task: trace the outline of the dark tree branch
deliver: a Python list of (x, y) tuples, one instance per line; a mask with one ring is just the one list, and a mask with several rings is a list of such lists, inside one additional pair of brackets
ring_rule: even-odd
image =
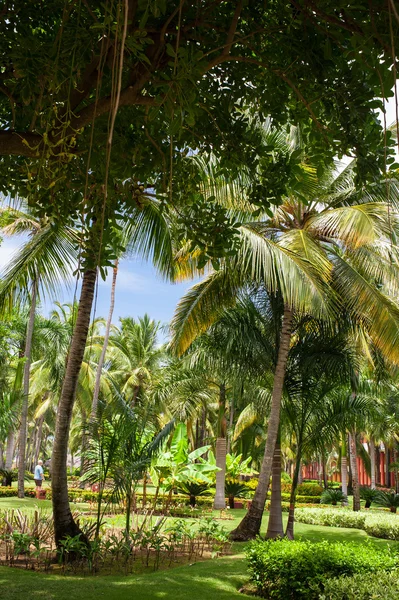
[(17, 155), (29, 157), (40, 157), (40, 147), (43, 141), (41, 135), (30, 133), (23, 133), (11, 131), (0, 131), (0, 155)]

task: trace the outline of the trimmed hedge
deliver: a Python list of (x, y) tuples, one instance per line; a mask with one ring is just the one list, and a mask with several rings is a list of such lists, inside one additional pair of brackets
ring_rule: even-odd
[(326, 542), (312, 543), (308, 541), (291, 541), (284, 539), (280, 540), (254, 541), (249, 545), (246, 553), (252, 581), (255, 585), (260, 596), (278, 600), (301, 599), (311, 600), (320, 598), (328, 579), (344, 575), (363, 574), (378, 571), (389, 571), (398, 566), (398, 557), (387, 548), (378, 548), (368, 543), (361, 545), (351, 542)]
[(308, 524), (339, 527), (355, 528), (364, 530), (368, 535), (379, 538), (399, 541), (399, 517), (390, 513), (370, 513), (354, 512), (349, 509), (341, 508), (301, 508), (296, 510), (295, 515), (296, 521)]
[[(11, 497), (18, 497), (18, 489), (12, 487), (0, 486), (0, 498)], [(29, 497), (35, 497), (36, 495), (36, 488), (33, 488), (25, 487), (25, 495)]]
[(319, 596), (320, 600), (379, 600), (382, 598), (387, 598), (394, 599), (399, 598), (399, 571), (396, 570), (391, 572), (380, 571), (368, 574), (356, 574), (350, 577), (344, 576), (334, 579), (330, 579), (325, 582), (323, 593)]
[[(297, 486), (297, 495), (302, 496), (307, 496), (320, 497), (324, 489), (319, 484), (311, 483), (302, 483)], [(281, 488), (283, 493), (290, 493), (292, 487), (290, 483), (282, 483)]]

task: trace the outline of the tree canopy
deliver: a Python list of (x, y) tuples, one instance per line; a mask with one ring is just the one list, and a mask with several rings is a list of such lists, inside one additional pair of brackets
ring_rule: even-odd
[(350, 154), (357, 157), (357, 169), (363, 183), (377, 174), (389, 158), (390, 136), (383, 140), (382, 128), (376, 117), (376, 108), (383, 108), (383, 99), (391, 96), (396, 74), (391, 62), (396, 59), (393, 42), (399, 25), (389, 0), (360, 0), (355, 3), (305, 0), (217, 2), (206, 0), (194, 2), (155, 0), (109, 0), (105, 2), (58, 0), (40, 2), (40, 11), (36, 5), (17, 0), (4, 6), (0, 18), (0, 92), (0, 192), (27, 196), (40, 213), (58, 219), (87, 213), (87, 219), (99, 218), (88, 206), (98, 203), (102, 192), (107, 196), (111, 216), (138, 202), (143, 186), (163, 195), (164, 202), (179, 207), (186, 236), (218, 255), (218, 232), (232, 229), (225, 211), (196, 192), (195, 176), (187, 177), (187, 153), (212, 151), (221, 157), (221, 168), (231, 173), (244, 162), (258, 172), (252, 199), (265, 207), (278, 203), (284, 192), (287, 173), (298, 168), (295, 158), (274, 154), (272, 146), (267, 154), (259, 154), (259, 134), (251, 125), (252, 114), (271, 117), (276, 126), (299, 121), (314, 158), (321, 166), (335, 155)]

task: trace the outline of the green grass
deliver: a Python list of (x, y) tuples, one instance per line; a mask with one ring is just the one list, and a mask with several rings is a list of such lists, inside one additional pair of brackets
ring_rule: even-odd
[[(236, 543), (233, 547), (234, 555), (213, 560), (184, 565), (167, 570), (127, 576), (112, 576), (78, 577), (38, 573), (4, 567), (0, 567), (0, 589), (4, 591), (6, 600), (19, 600), (23, 598), (38, 599), (45, 596), (49, 600), (69, 600), (73, 599), (98, 600), (125, 600), (136, 598), (140, 600), (228, 600), (241, 599), (245, 597), (237, 591), (248, 579), (244, 556), (245, 544)], [(352, 541), (362, 544), (369, 536), (362, 530), (318, 526), (296, 523), (295, 528), (296, 538), (317, 542), (322, 540), (337, 541)], [(26, 499), (9, 498), (0, 500), (0, 510), (4, 508), (20, 508), (24, 510), (33, 510), (37, 506), (51, 511), (51, 502)], [(230, 511), (234, 519), (221, 521), (227, 530), (231, 530), (237, 525), (245, 513), (244, 508)], [(384, 540), (370, 538), (375, 545), (397, 544)], [(265, 515), (262, 524), (262, 534), (266, 530), (268, 515)], [(214, 510), (214, 516), (218, 517), (220, 513)]]

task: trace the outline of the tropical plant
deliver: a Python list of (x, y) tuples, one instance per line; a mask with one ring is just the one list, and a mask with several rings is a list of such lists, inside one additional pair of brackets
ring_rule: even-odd
[[(195, 338), (217, 320), (225, 308), (234, 304), (245, 286), (253, 282), (264, 286), (270, 295), (279, 294), (281, 324), (264, 460), (259, 479), (259, 486), (249, 511), (240, 525), (232, 534), (234, 538), (245, 539), (258, 535), (271, 472), (273, 455), (280, 418), (280, 408), (290, 343), (296, 327), (296, 316), (307, 314), (332, 320), (337, 313), (337, 306), (344, 307), (353, 319), (367, 325), (369, 334), (390, 358), (394, 357), (393, 343), (397, 336), (399, 313), (396, 304), (384, 291), (396, 285), (392, 270), (397, 271), (398, 255), (396, 247), (392, 248), (393, 266), (385, 267), (386, 242), (390, 240), (392, 228), (396, 230), (398, 220), (390, 221), (388, 204), (382, 199), (382, 186), (376, 185), (363, 200), (355, 193), (352, 164), (342, 172), (327, 168), (317, 177), (315, 168), (304, 162), (300, 190), (296, 184), (271, 217), (261, 215), (258, 222), (244, 223), (240, 229), (242, 244), (237, 256), (223, 264), (221, 269), (211, 272), (185, 295), (178, 305), (172, 324), (173, 336), (172, 345), (177, 353), (184, 353)], [(296, 152), (305, 154), (296, 141), (297, 131), (291, 131), (291, 138), (280, 135), (281, 146), (285, 145), (287, 158)], [(260, 128), (259, 133), (265, 141), (272, 135), (278, 135), (270, 129)], [(393, 197), (397, 195), (395, 183), (388, 182)]]
[(360, 490), (360, 498), (365, 501), (365, 507), (366, 509), (370, 508), (372, 503), (377, 503), (380, 498), (380, 492), (377, 490), (372, 488), (366, 487), (361, 487)]
[(189, 500), (190, 506), (195, 507), (196, 503), (196, 496), (204, 496), (208, 495), (212, 493), (212, 491), (207, 483), (199, 482), (192, 480), (186, 480), (188, 481), (183, 481), (177, 485), (177, 490), (178, 492), (189, 496)]
[(379, 491), (379, 495), (375, 503), (381, 506), (389, 508), (391, 513), (396, 513), (399, 506), (399, 495), (393, 491), (387, 492)]
[(323, 491), (320, 500), (321, 504), (331, 504), (335, 506), (339, 503), (343, 504), (347, 501), (347, 497), (341, 490), (337, 489), (327, 489)]
[(234, 509), (234, 498), (244, 498), (248, 496), (248, 487), (243, 483), (237, 480), (227, 478), (225, 484), (225, 493), (228, 499), (230, 509)]

